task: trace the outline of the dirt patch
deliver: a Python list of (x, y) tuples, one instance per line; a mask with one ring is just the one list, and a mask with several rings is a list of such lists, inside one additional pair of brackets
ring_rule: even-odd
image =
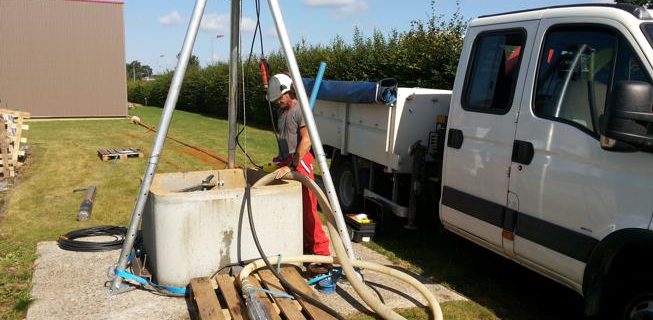
[[(211, 165), (215, 169), (223, 169), (226, 167), (224, 162), (216, 159), (212, 156), (204, 152), (180, 145), (176, 143), (169, 145), (177, 152), (189, 156), (198, 160), (202, 162)], [(161, 161), (181, 171), (183, 168), (171, 161), (160, 157)], [(142, 135), (138, 135), (130, 132), (125, 133), (131, 137), (139, 139), (143, 141), (148, 141), (151, 139), (148, 139)]]

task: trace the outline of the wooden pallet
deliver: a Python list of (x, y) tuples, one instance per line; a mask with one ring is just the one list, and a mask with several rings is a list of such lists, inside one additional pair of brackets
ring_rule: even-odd
[(143, 152), (139, 149), (127, 148), (121, 149), (101, 149), (97, 151), (98, 155), (103, 161), (107, 161), (117, 159), (140, 158), (144, 156)]
[(22, 137), (24, 130), (28, 130), (29, 126), (23, 123), (31, 116), (28, 112), (24, 112), (15, 110), (0, 109), (0, 166), (2, 166), (2, 171), (3, 177), (14, 177), (16, 174), (15, 169), (23, 164), (25, 151), (21, 149), (21, 145), (25, 145), (27, 141), (26, 137)]
[[(212, 279), (205, 277), (192, 279), (190, 283), (190, 296), (189, 311), (191, 318), (204, 320), (211, 319), (219, 320), (224, 319), (244, 320), (249, 319), (243, 295), (235, 278), (225, 275), (219, 275)], [(335, 319), (329, 314), (299, 298), (295, 300), (276, 296), (271, 296), (263, 292), (254, 293), (260, 300), (272, 319), (304, 320), (309, 319)], [(261, 288), (286, 293), (279, 281), (269, 270), (261, 270), (249, 278), (250, 283)], [(302, 277), (294, 266), (290, 266), (281, 268), (281, 273), (287, 281), (304, 293), (318, 300), (317, 294), (306, 284), (306, 280)]]

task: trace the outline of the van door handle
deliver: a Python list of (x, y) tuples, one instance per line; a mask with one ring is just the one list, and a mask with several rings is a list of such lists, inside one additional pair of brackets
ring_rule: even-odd
[(462, 130), (456, 129), (449, 129), (448, 135), (447, 146), (451, 148), (459, 149), (462, 147), (463, 141), (464, 139)]
[(522, 164), (527, 165), (531, 163), (534, 157), (534, 148), (532, 143), (527, 141), (515, 140), (513, 145), (512, 156), (512, 161), (518, 163)]

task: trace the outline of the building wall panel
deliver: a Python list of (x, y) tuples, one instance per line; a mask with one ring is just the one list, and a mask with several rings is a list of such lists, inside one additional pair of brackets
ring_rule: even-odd
[(127, 104), (125, 63), (123, 5), (120, 3), (89, 1), (52, 0), (0, 0), (0, 107), (29, 111), (35, 117), (111, 117), (127, 115)]

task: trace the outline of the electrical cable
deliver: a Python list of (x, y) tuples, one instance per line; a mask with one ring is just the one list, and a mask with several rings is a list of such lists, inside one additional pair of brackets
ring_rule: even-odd
[(262, 248), (256, 233), (251, 206), (251, 186), (248, 185), (245, 189), (245, 200), (247, 205), (248, 217), (253, 239), (259, 253), (269, 270), (278, 278), (281, 283), (287, 290), (291, 291), (305, 301), (319, 308), (337, 319), (344, 320), (344, 318), (334, 310), (326, 305), (310, 296), (303, 293), (289, 283), (282, 275), (277, 272), (276, 268), (272, 266)]
[[(264, 50), (262, 36), (262, 32), (260, 20), (260, 15), (261, 9), (260, 0), (255, 0), (256, 14), (256, 24), (250, 47), (250, 48), (246, 65), (248, 70), (251, 69), (252, 57), (257, 35), (259, 37), (261, 53), (261, 58), (264, 58)], [(243, 127), (237, 134), (235, 138), (236, 143), (239, 148), (245, 155), (252, 165), (260, 169), (264, 167), (255, 162), (249, 154), (241, 144), (239, 138), (245, 129)], [(267, 100), (271, 124), (277, 145), (279, 145), (279, 139), (274, 117), (271, 103)], [(244, 98), (245, 94), (243, 88), (243, 122), (245, 122), (245, 106)], [(242, 71), (243, 83), (243, 87), (246, 80), (246, 73)]]
[(221, 267), (213, 273), (213, 274), (209, 277), (213, 279), (216, 276), (222, 271), (228, 268), (234, 267), (238, 266), (243, 267), (248, 264), (254, 261), (258, 260), (258, 258), (252, 258), (254, 259), (249, 259), (238, 261), (239, 262), (230, 263)]
[[(83, 252), (94, 252), (107, 251), (121, 249), (127, 232), (127, 228), (116, 226), (107, 226), (105, 225), (81, 229), (69, 232), (59, 237), (57, 241), (58, 246), (63, 250)], [(75, 240), (79, 238), (92, 237), (96, 236), (113, 236), (115, 240), (100, 242), (83, 241)]]

